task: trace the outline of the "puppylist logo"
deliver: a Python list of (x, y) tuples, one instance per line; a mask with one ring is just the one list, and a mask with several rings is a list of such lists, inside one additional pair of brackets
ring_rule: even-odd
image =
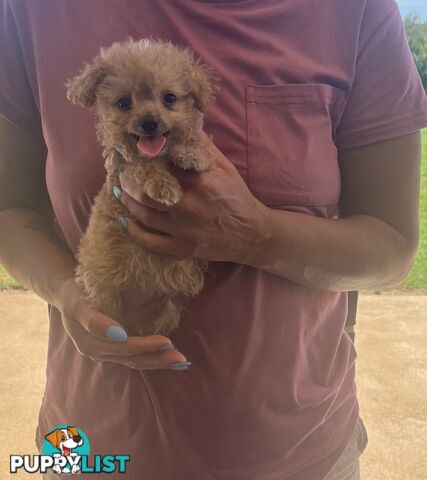
[(45, 436), (42, 448), (42, 455), (10, 455), (10, 474), (17, 474), (21, 469), (28, 473), (45, 473), (49, 470), (56, 474), (73, 475), (83, 473), (117, 473), (121, 474), (126, 472), (126, 463), (131, 460), (129, 455), (94, 455), (92, 461), (90, 461), (90, 446), (88, 438), (82, 430), (75, 426), (65, 425), (61, 425), (52, 430)]

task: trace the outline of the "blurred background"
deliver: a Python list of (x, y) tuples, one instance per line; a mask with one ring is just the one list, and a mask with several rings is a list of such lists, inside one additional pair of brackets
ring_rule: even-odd
[(408, 15), (414, 13), (420, 15), (420, 17), (426, 20), (427, 18), (427, 0), (397, 0), (401, 13), (404, 18)]

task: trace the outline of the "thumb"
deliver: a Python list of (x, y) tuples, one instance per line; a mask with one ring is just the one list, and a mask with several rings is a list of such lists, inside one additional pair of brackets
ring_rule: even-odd
[(214, 163), (218, 166), (222, 167), (227, 170), (227, 169), (236, 170), (234, 165), (221, 151), (216, 145), (213, 140), (213, 136), (207, 134), (203, 129), (200, 133), (200, 138), (202, 146), (212, 153), (211, 154)]
[(95, 309), (87, 305), (85, 305), (82, 310), (78, 321), (83, 328), (91, 335), (100, 339), (114, 342), (123, 343), (127, 341), (128, 337), (126, 332), (122, 325), (110, 317)]

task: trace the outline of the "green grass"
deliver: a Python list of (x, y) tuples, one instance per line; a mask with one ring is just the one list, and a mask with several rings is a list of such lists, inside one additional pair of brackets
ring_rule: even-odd
[[(420, 211), (420, 241), (416, 260), (413, 268), (409, 276), (402, 284), (400, 289), (407, 290), (427, 291), (427, 129), (422, 130), (422, 140), (423, 148), (421, 176)], [(19, 284), (8, 275), (4, 269), (0, 266), (0, 290), (9, 289), (17, 289), (22, 288)]]
[(404, 289), (419, 290), (427, 290), (427, 129), (422, 129), (422, 151), (421, 178), (420, 203), (420, 210), (419, 214), (420, 222), (420, 240), (416, 260), (413, 268), (409, 276), (403, 283), (401, 287)]
[(10, 276), (0, 264), (0, 291), (3, 290), (19, 289), (23, 289), (23, 287), (11, 277)]

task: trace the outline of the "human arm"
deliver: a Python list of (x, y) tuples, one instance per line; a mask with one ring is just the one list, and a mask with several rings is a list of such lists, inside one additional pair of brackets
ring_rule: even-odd
[(272, 273), (288, 273), (290, 279), (308, 287), (340, 291), (348, 290), (384, 289), (396, 287), (408, 274), (414, 261), (418, 243), (418, 210), (420, 154), (420, 133), (416, 133), (362, 147), (342, 151), (339, 155), (342, 184), (340, 218), (335, 220), (322, 218), (291, 212), (271, 211), (271, 232), (265, 248), (266, 258), (258, 253), (250, 263)]
[(129, 337), (125, 343), (112, 342), (108, 337), (110, 327), (119, 325), (114, 320), (91, 308), (84, 299), (82, 290), (74, 281), (75, 259), (53, 222), (53, 214), (44, 180), (44, 165), (46, 149), (41, 135), (26, 133), (12, 125), (0, 115), (0, 262), (15, 279), (61, 311), (64, 327), (80, 352), (93, 359), (114, 361), (136, 368), (148, 369), (157, 368), (167, 368), (171, 363), (185, 362), (186, 358), (175, 350), (158, 353), (159, 347), (172, 344), (168, 338), (159, 335), (147, 337)]
[(40, 135), (25, 133), (0, 116), (0, 166), (0, 262), (19, 283), (32, 290), (45, 300), (55, 306), (60, 307), (62, 303), (59, 287), (72, 276), (75, 263), (74, 257), (54, 227), (53, 214), (44, 180), (44, 161), (46, 154), (46, 148)]
[(211, 149), (215, 160), (212, 170), (198, 174), (176, 171), (184, 190), (184, 196), (177, 205), (170, 207), (160, 205), (148, 198), (125, 174), (121, 180), (124, 191), (120, 200), (142, 224), (160, 231), (163, 235), (147, 232), (132, 220), (128, 218), (128, 232), (135, 242), (153, 251), (178, 256), (192, 256), (211, 261), (229, 261), (248, 265), (282, 277), (309, 288), (340, 291), (374, 288), (390, 288), (398, 284), (409, 271), (415, 255), (418, 238), (418, 190), (420, 149), (419, 132), (391, 140), (341, 152), (340, 159), (343, 186), (342, 205), (342, 218), (336, 219), (321, 218), (305, 214), (268, 208), (253, 196), (233, 166), (205, 136), (206, 147)]

